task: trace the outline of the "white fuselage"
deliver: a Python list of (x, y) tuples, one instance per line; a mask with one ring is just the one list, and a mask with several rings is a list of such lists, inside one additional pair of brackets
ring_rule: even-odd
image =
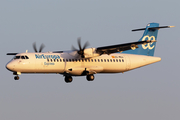
[[(71, 75), (74, 76), (79, 76), (83, 75), (84, 70), (89, 72), (89, 74), (104, 73), (116, 73), (128, 71), (137, 68), (150, 64), (160, 61), (161, 59), (160, 57), (156, 57), (140, 55), (126, 54), (117, 53), (108, 55), (103, 55), (96, 57), (85, 59), (80, 58), (70, 55), (72, 54), (66, 53), (22, 53), (15, 55), (18, 57), (16, 58), (11, 60), (6, 66), (8, 70), (15, 72), (19, 74), (24, 73), (58, 73), (62, 74), (66, 73)], [(20, 57), (23, 56), (25, 57)]]

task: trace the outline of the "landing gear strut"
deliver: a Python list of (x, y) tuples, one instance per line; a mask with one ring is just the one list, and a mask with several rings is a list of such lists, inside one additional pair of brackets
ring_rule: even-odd
[(94, 76), (92, 73), (91, 75), (87, 75), (86, 78), (88, 81), (93, 81), (95, 77)]
[(14, 79), (15, 80), (19, 80), (19, 76), (15, 76)]
[(71, 76), (65, 76), (65, 79), (64, 79), (66, 83), (69, 83), (73, 81), (71, 80), (73, 80)]

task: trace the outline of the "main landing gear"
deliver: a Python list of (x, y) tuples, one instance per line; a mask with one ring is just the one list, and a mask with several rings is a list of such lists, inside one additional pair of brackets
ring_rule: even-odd
[[(64, 80), (65, 80), (66, 83), (71, 83), (73, 80), (72, 76), (65, 76)], [(91, 75), (87, 75), (86, 78), (88, 81), (93, 81), (95, 77), (94, 76), (92, 73)]]
[(94, 76), (92, 73), (91, 75), (87, 75), (86, 78), (88, 81), (93, 81), (95, 77)]
[(71, 80), (73, 80), (71, 76), (65, 76), (65, 79), (64, 79), (66, 83), (69, 83), (73, 81)]

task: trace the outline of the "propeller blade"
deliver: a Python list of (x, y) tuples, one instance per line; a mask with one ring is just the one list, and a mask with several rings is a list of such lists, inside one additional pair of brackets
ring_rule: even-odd
[(82, 49), (81, 42), (81, 37), (80, 37), (76, 39), (78, 40), (77, 41), (79, 49), (75, 48), (72, 44), (72, 49), (73, 51), (77, 51), (78, 54), (83, 58), (85, 58), (84, 54), (84, 50), (88, 47), (86, 46), (89, 46), (89, 42), (86, 42), (83, 47)]
[(39, 52), (43, 52), (42, 51), (45, 46), (43, 43), (42, 43), (40, 47)]
[(33, 48), (35, 52), (38, 52), (36, 46), (36, 42), (33, 43)]
[(71, 49), (74, 51), (78, 51), (79, 50), (72, 45)]
[(88, 48), (86, 47), (90, 45), (88, 41), (84, 44), (83, 50), (86, 48)]
[(78, 43), (78, 44), (80, 51), (82, 50), (81, 43), (81, 38), (80, 37), (77, 39)]

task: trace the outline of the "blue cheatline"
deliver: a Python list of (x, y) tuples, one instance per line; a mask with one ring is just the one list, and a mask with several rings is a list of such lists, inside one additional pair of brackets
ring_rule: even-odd
[[(128, 50), (121, 53), (133, 54), (144, 55), (150, 56), (154, 56), (155, 46), (156, 48), (156, 42), (152, 42), (154, 43), (149, 43), (145, 45), (141, 44), (143, 45), (138, 45), (138, 48), (134, 50)], [(158, 29), (148, 29), (150, 28), (159, 27), (159, 24), (157, 23), (149, 23), (146, 27), (143, 35), (140, 39), (139, 41), (152, 40), (156, 40), (157, 42), (157, 39)]]

